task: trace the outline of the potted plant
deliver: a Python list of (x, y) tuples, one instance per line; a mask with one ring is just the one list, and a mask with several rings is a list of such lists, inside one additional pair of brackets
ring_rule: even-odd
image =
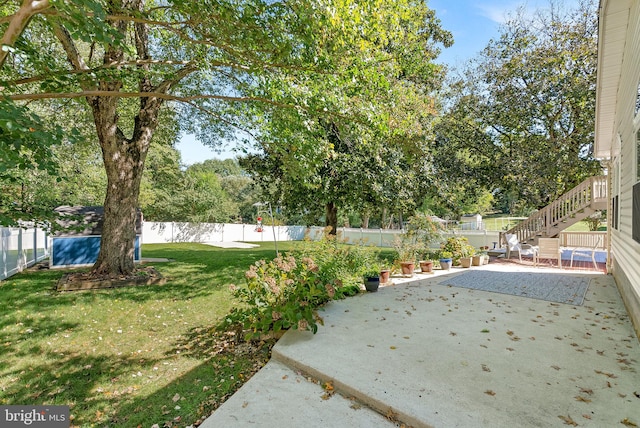
[(462, 244), (460, 251), (460, 263), (463, 268), (467, 268), (471, 267), (472, 262), (472, 258), (475, 254), (475, 248), (468, 244)]
[[(470, 258), (475, 252), (475, 248), (468, 244), (468, 238), (461, 236), (454, 236), (448, 238), (441, 246), (441, 250), (450, 252), (452, 256), (453, 265), (457, 265), (461, 264), (461, 258), (469, 258), (468, 262), (470, 267), (471, 262)], [(466, 260), (465, 263), (466, 266)]]
[(447, 251), (442, 251), (441, 253), (440, 251), (440, 256), (439, 261), (441, 269), (445, 270), (449, 270), (451, 268), (453, 255), (451, 252)]
[(394, 242), (394, 246), (398, 254), (398, 260), (404, 275), (413, 275), (416, 260), (419, 254), (423, 253), (428, 250), (431, 243), (438, 241), (441, 235), (441, 228), (440, 224), (434, 221), (431, 216), (425, 213), (417, 213), (411, 217), (407, 223), (405, 232)]
[(421, 272), (426, 273), (432, 273), (433, 269), (433, 262), (432, 260), (433, 256), (433, 252), (430, 250), (428, 250), (423, 253), (420, 261), (419, 262)]
[(364, 272), (363, 277), (365, 288), (368, 292), (373, 292), (377, 291), (380, 284), (380, 270), (381, 270), (379, 266), (372, 266)]
[(419, 245), (412, 241), (410, 236), (408, 238), (406, 232), (402, 238), (395, 237), (394, 245), (397, 255), (397, 260), (400, 266), (402, 274), (412, 276), (415, 269), (415, 261), (417, 257)]
[(488, 258), (487, 251), (488, 247), (482, 246), (479, 251), (477, 251), (475, 255), (472, 258), (472, 265), (475, 266), (479, 266), (485, 264), (488, 262)]
[(382, 265), (380, 269), (380, 284), (386, 284), (389, 280), (391, 269), (384, 265)]

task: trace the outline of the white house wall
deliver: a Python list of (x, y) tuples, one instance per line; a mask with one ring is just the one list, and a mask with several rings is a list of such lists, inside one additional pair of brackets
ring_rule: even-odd
[(628, 24), (624, 40), (604, 40), (605, 44), (610, 44), (609, 49), (624, 49), (624, 53), (619, 82), (620, 86), (614, 92), (605, 95), (614, 95), (617, 99), (615, 109), (615, 139), (620, 138), (621, 144), (619, 157), (616, 156), (617, 142), (612, 140), (610, 157), (619, 163), (619, 225), (618, 230), (612, 230), (613, 274), (634, 324), (638, 337), (640, 337), (640, 244), (632, 239), (632, 187), (637, 183), (636, 166), (636, 133), (640, 125), (640, 115), (634, 119), (634, 109), (640, 77), (640, 1), (632, 1), (630, 7)]

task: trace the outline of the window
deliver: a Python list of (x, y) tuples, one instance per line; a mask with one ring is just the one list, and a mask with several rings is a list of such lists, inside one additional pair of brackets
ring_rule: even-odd
[(617, 195), (613, 197), (612, 202), (612, 209), (613, 213), (612, 220), (612, 227), (617, 230), (618, 228), (618, 220), (619, 222), (618, 212), (619, 196)]
[(640, 128), (637, 132), (636, 137), (636, 182), (640, 181)]
[(634, 117), (638, 115), (639, 112), (640, 114), (640, 81), (638, 84), (636, 102), (635, 101)]
[(633, 187), (633, 196), (632, 219), (632, 237), (636, 242), (640, 243), (640, 183), (636, 183)]

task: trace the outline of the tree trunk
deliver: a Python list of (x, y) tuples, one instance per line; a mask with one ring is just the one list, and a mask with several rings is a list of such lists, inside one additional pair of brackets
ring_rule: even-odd
[(337, 235), (337, 223), (338, 219), (337, 210), (337, 206), (332, 202), (328, 202), (325, 207), (326, 215), (326, 226), (330, 227), (329, 235)]
[[(87, 99), (91, 105), (107, 177), (107, 190), (104, 205), (104, 222), (99, 256), (92, 270), (92, 275), (96, 277), (114, 277), (132, 274), (135, 268), (134, 262), (136, 214), (144, 164), (153, 134), (157, 127), (159, 112), (162, 102), (159, 98), (141, 96), (139, 109), (134, 119), (134, 125), (131, 138), (127, 139), (118, 125), (119, 117), (117, 109), (118, 97), (95, 97)], [(141, 60), (150, 60), (148, 48), (148, 30), (144, 24), (136, 23), (134, 27), (137, 58)], [(167, 80), (154, 88), (148, 74), (148, 65), (142, 65), (138, 68), (141, 72), (138, 83), (140, 93), (155, 91), (163, 92), (169, 89), (173, 82)], [(111, 46), (105, 51), (104, 64), (122, 62), (125, 53), (121, 47)], [(117, 80), (100, 81), (100, 89), (119, 90), (123, 84)], [(114, 25), (124, 35), (127, 24), (123, 21), (116, 21)], [(143, 8), (143, 1), (133, 1), (128, 5), (133, 8)]]
[(150, 144), (151, 136), (156, 127), (159, 104), (144, 102), (148, 99), (142, 99), (142, 107), (135, 120), (136, 124), (132, 139), (126, 139), (117, 126), (116, 97), (109, 98), (97, 97), (92, 103), (94, 118), (103, 155), (103, 159), (107, 177), (107, 190), (104, 205), (104, 222), (99, 256), (92, 270), (92, 275), (98, 277), (114, 277), (131, 274), (134, 270), (134, 254), (136, 213), (138, 206), (138, 199), (145, 158)]

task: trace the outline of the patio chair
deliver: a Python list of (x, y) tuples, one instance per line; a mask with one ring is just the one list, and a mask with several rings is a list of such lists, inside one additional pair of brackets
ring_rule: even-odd
[(600, 246), (602, 241), (602, 236), (599, 236), (594, 246), (589, 248), (574, 248), (571, 253), (571, 262), (570, 267), (573, 267), (574, 256), (590, 257), (593, 264), (595, 270), (598, 270), (597, 261), (596, 263), (595, 255), (597, 250)]
[(538, 255), (538, 248), (529, 244), (524, 244), (519, 242), (517, 235), (513, 234), (506, 234), (505, 238), (507, 242), (507, 260), (511, 257), (511, 251), (517, 251), (520, 263), (522, 263), (522, 255), (526, 256), (531, 255), (533, 259), (534, 267), (537, 263)]
[(538, 243), (538, 259), (542, 258), (547, 259), (556, 259), (558, 262), (558, 267), (562, 268), (561, 256), (560, 241), (558, 238), (539, 238)]

